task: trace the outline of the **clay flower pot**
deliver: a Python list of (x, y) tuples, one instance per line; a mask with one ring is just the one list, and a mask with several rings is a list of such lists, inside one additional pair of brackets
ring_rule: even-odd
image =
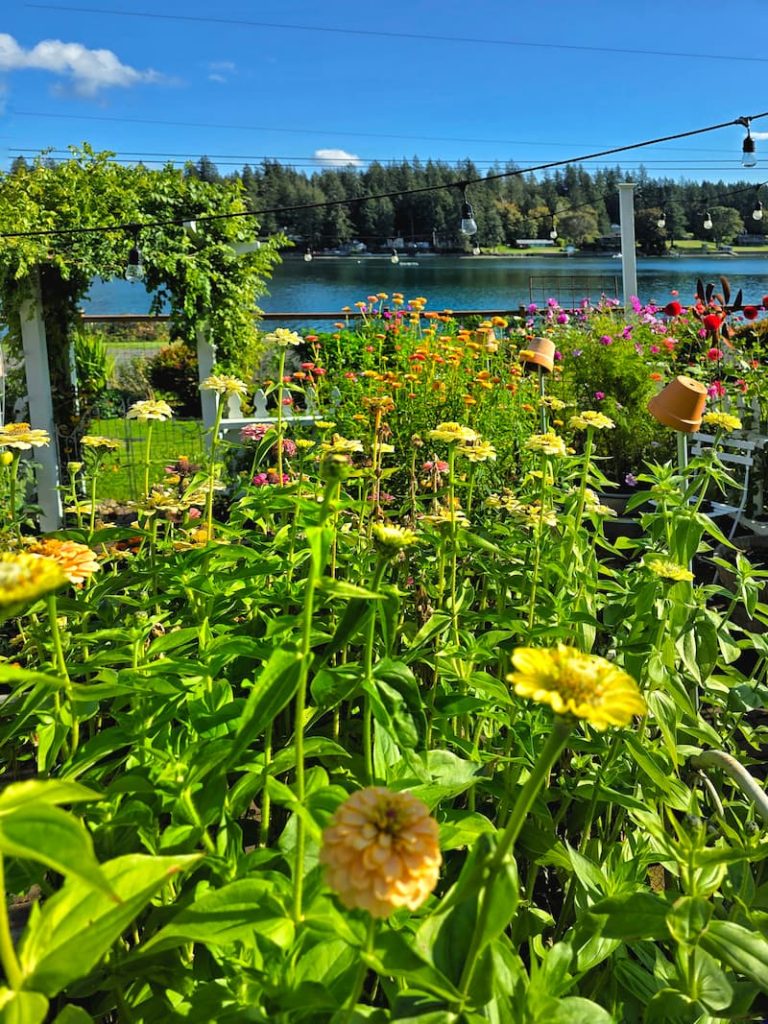
[(683, 433), (694, 433), (700, 428), (707, 395), (706, 386), (700, 382), (685, 376), (678, 376), (661, 391), (650, 399), (647, 409), (657, 421), (674, 430)]
[(526, 368), (539, 367), (548, 372), (553, 371), (556, 348), (554, 342), (547, 338), (540, 337), (531, 339), (527, 346), (520, 353), (520, 359)]

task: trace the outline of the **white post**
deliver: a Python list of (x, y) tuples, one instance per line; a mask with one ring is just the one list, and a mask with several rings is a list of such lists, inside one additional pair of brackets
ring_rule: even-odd
[(620, 208), (621, 244), (623, 280), (623, 301), (625, 309), (629, 307), (630, 297), (638, 295), (637, 284), (636, 254), (634, 211), (634, 183), (628, 182), (618, 184)]
[(59, 483), (57, 432), (54, 418), (46, 336), (43, 314), (39, 278), (36, 274), (30, 281), (33, 288), (33, 295), (23, 303), (20, 312), (22, 339), (29, 406), (30, 425), (34, 428), (47, 430), (51, 440), (48, 446), (33, 449), (32, 457), (38, 465), (36, 473), (38, 494), (36, 498), (41, 509), (40, 522), (41, 529), (46, 532), (58, 530), (62, 523), (62, 510)]
[[(200, 383), (212, 375), (215, 355), (215, 350), (208, 337), (207, 325), (201, 325), (196, 328), (196, 337), (198, 364), (198, 373)], [(217, 413), (219, 397), (215, 392), (206, 390), (200, 392), (203, 422), (206, 432), (211, 432), (215, 424)], [(210, 445), (211, 439), (211, 433), (206, 433), (206, 446)]]

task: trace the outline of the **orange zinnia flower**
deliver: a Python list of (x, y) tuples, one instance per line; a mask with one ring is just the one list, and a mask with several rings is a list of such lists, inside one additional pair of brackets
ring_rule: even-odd
[(348, 909), (366, 909), (373, 917), (387, 917), (402, 906), (414, 911), (426, 900), (437, 884), (441, 860), (438, 839), (438, 827), (424, 803), (406, 792), (392, 792), (382, 787), (368, 787), (353, 794), (341, 804), (324, 833), (320, 861), (325, 867), (327, 882)]
[(81, 584), (100, 568), (95, 552), (85, 545), (70, 541), (63, 541), (53, 538), (47, 538), (35, 542), (28, 548), (29, 552), (38, 555), (51, 559), (58, 564), (71, 583), (76, 584)]

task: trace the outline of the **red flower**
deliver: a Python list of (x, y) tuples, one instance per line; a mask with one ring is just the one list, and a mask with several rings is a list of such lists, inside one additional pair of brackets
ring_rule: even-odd
[(678, 316), (682, 313), (683, 309), (682, 305), (677, 301), (672, 301), (665, 306), (663, 311), (665, 315), (673, 317)]
[(712, 333), (717, 333), (722, 323), (724, 318), (719, 315), (711, 312), (702, 318), (702, 322), (706, 329)]
[(765, 309), (768, 309), (768, 295), (764, 295), (762, 299), (762, 304)]
[(753, 320), (757, 318), (758, 314), (758, 308), (752, 305), (748, 305), (743, 307), (743, 314), (746, 320)]
[(714, 347), (710, 348), (706, 354), (707, 359), (713, 362), (718, 361), (723, 358), (723, 352), (718, 348)]

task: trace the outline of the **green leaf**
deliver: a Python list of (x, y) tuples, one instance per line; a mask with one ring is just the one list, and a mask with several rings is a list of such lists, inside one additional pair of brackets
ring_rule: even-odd
[(596, 1003), (588, 999), (579, 997), (569, 997), (558, 1000), (556, 1007), (548, 1012), (545, 1017), (536, 1017), (537, 1024), (617, 1024), (616, 1019), (603, 1008)]
[(739, 974), (753, 981), (764, 992), (768, 992), (768, 941), (757, 933), (733, 922), (716, 920), (710, 922), (708, 929), (701, 935), (700, 946), (718, 961), (730, 967)]
[(693, 1024), (700, 1019), (700, 1006), (687, 996), (677, 990), (670, 987), (663, 987), (649, 1000), (644, 1018), (644, 1024)]
[(714, 958), (700, 947), (689, 950), (692, 981), (695, 991), (688, 994), (696, 997), (709, 1011), (716, 1012), (728, 1009), (732, 1004), (734, 993), (733, 989), (727, 977)]
[(669, 906), (666, 900), (650, 893), (638, 892), (626, 896), (609, 898), (593, 905), (590, 909), (594, 915), (607, 915), (607, 920), (601, 925), (601, 932), (605, 937), (631, 941), (642, 939), (662, 940), (668, 938), (667, 917)]
[(41, 803), (33, 803), (24, 807), (17, 807), (0, 816), (0, 851), (6, 855), (37, 861), (65, 875), (76, 875), (90, 888), (98, 888), (113, 900), (117, 898), (101, 869), (94, 853), (91, 837), (78, 819), (56, 807)]
[(140, 954), (156, 953), (189, 942), (196, 942), (215, 947), (226, 946), (236, 941), (249, 942), (255, 933), (284, 948), (292, 944), (294, 933), (293, 921), (280, 914), (279, 904), (268, 897), (274, 886), (267, 880), (243, 879), (208, 892), (174, 916), (170, 922), (141, 947)]
[[(20, 991), (15, 992), (5, 988), (0, 988), (0, 1024), (42, 1024), (48, 1010), (49, 1002), (43, 995), (37, 992)], [(89, 1022), (92, 1018), (87, 1018)]]
[(53, 805), (97, 800), (101, 798), (99, 794), (78, 783), (64, 779), (53, 779), (49, 780), (32, 780), (10, 784), (0, 794), (0, 815), (4, 814), (15, 807), (38, 803)]
[(159, 857), (128, 855), (102, 864), (103, 873), (121, 901), (118, 905), (100, 891), (95, 891), (77, 878), (69, 878), (60, 891), (44, 903), (39, 911), (31, 917), (19, 946), (18, 952), (25, 988), (40, 990), (51, 998), (73, 981), (86, 977), (120, 935), (156, 893), (171, 877), (199, 861), (199, 856)]
[(697, 897), (681, 897), (674, 904), (667, 914), (667, 924), (671, 935), (677, 942), (687, 945), (695, 945), (707, 927), (712, 917), (713, 907), (711, 903), (704, 899)]
[(433, 994), (449, 1002), (461, 999), (460, 993), (442, 973), (418, 954), (408, 942), (402, 933), (389, 930), (378, 933), (376, 937), (373, 954), (361, 953), (362, 959), (383, 978), (392, 977), (402, 978), (408, 982), (410, 987)]
[(292, 699), (296, 692), (301, 677), (302, 659), (300, 652), (293, 646), (276, 648), (263, 668), (249, 694), (228, 759), (228, 764), (236, 764), (244, 752)]
[(52, 1024), (94, 1024), (93, 1017), (81, 1008), (73, 1005), (68, 1005), (59, 1013)]

